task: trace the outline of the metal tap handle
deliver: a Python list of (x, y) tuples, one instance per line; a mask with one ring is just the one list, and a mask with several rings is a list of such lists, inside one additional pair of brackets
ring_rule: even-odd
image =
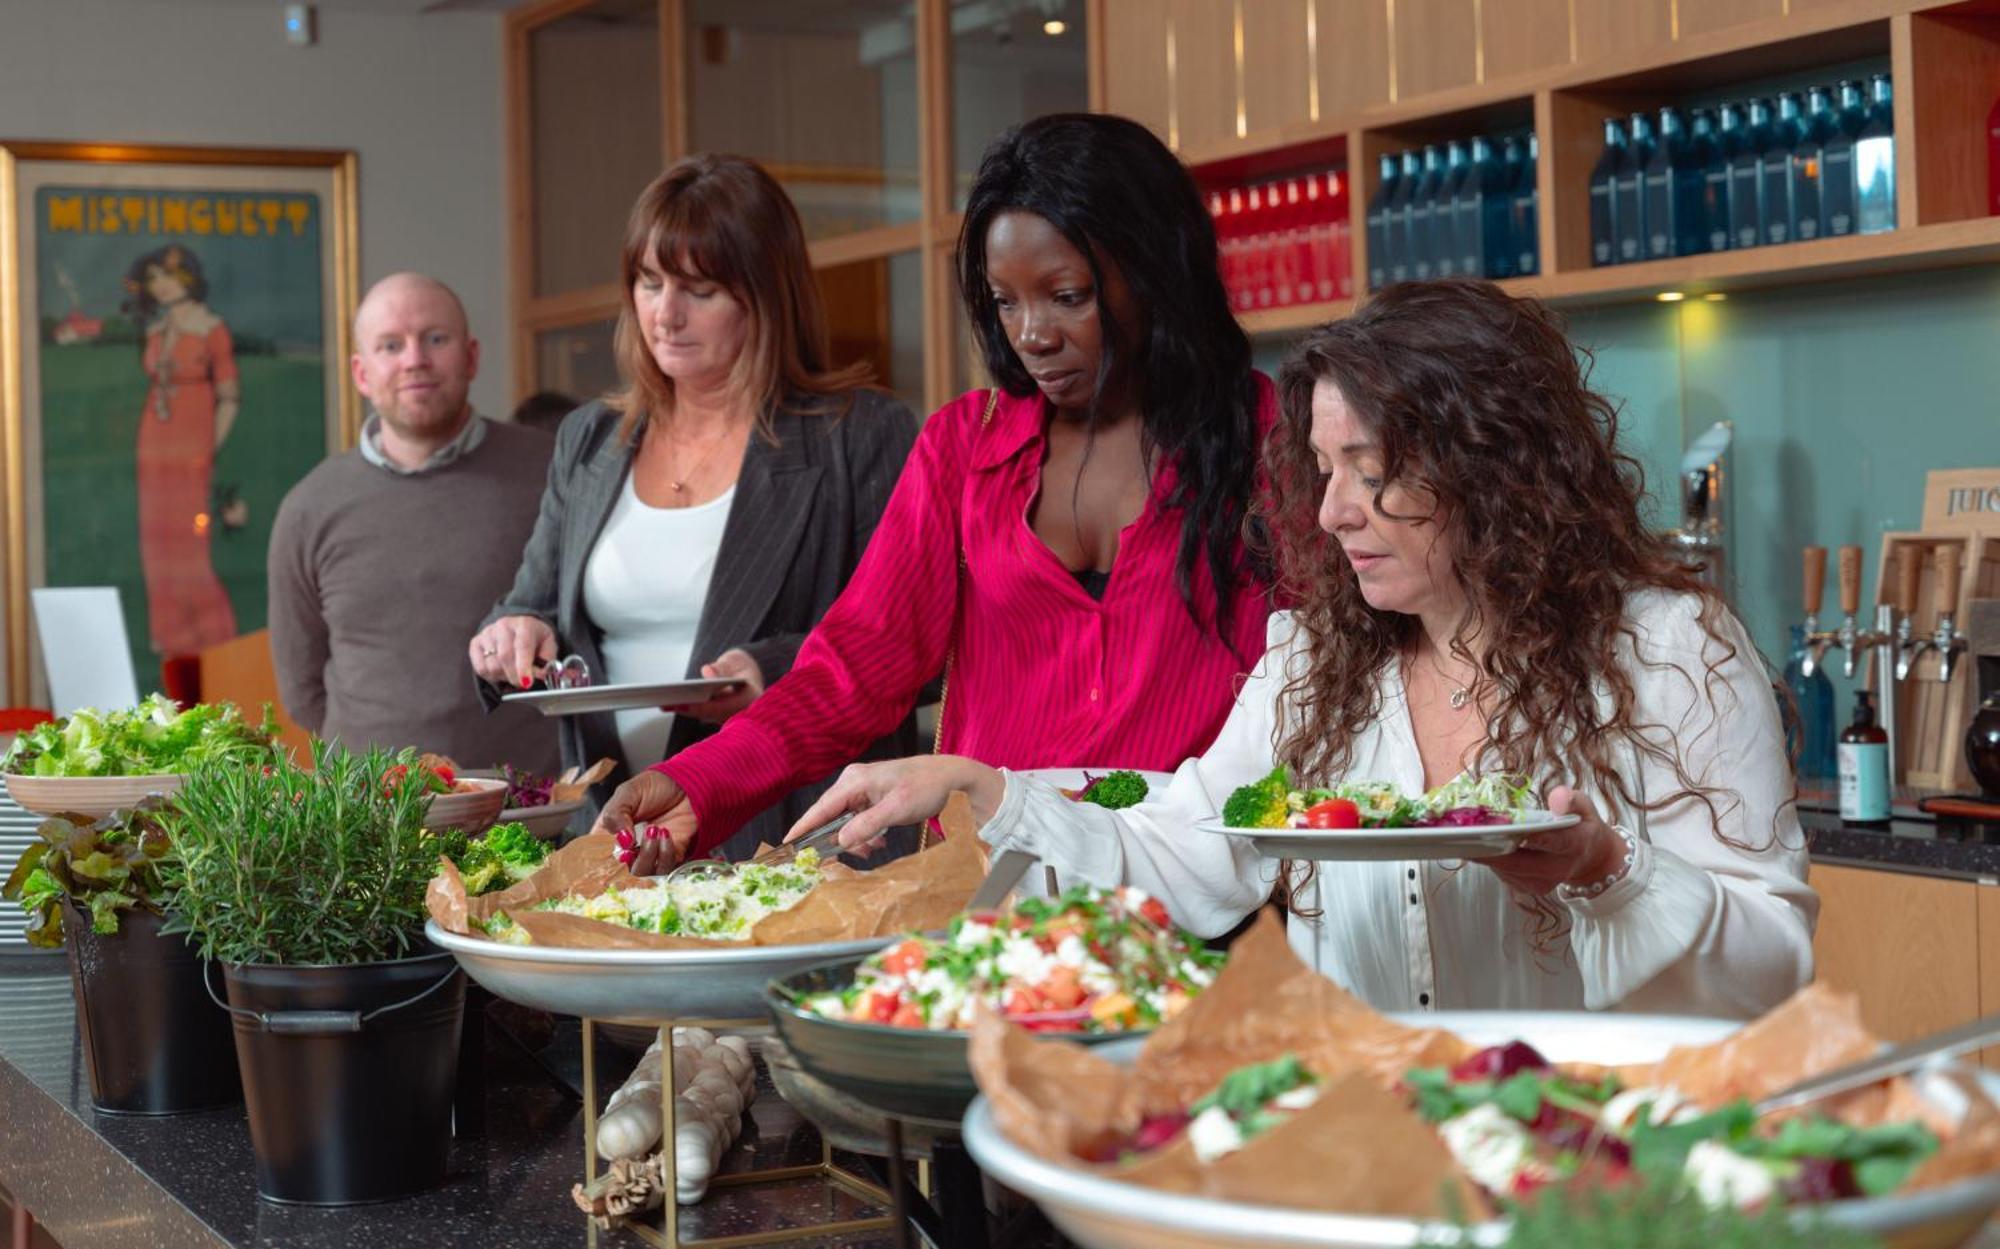
[(1838, 552), (1838, 579), (1842, 613), (1849, 618), (1855, 617), (1859, 612), (1861, 597), (1861, 571), (1862, 551), (1859, 545), (1842, 545)]
[(1804, 550), (1803, 570), (1805, 614), (1809, 620), (1817, 618), (1823, 598), (1827, 567), (1828, 552), (1824, 546), (1807, 546)]
[(1913, 543), (1899, 543), (1896, 548), (1896, 557), (1898, 576), (1895, 605), (1898, 615), (1906, 621), (1913, 617), (1917, 609), (1922, 568), (1922, 547)]
[(1933, 604), (1935, 614), (1940, 621), (1955, 614), (1960, 575), (1961, 551), (1956, 542), (1943, 542), (1935, 548), (1936, 567)]

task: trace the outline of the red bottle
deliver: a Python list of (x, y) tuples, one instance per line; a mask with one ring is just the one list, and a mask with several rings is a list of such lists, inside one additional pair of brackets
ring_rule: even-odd
[(1276, 245), (1272, 286), (1274, 304), (1285, 306), (1309, 300), (1309, 290), (1305, 300), (1300, 298), (1301, 283), (1308, 283), (1302, 216), (1302, 205), (1298, 181), (1292, 178), (1282, 184), (1272, 183), (1269, 193), (1278, 203), (1273, 217)]
[(1351, 209), (1348, 180), (1341, 170), (1329, 170), (1326, 175), (1327, 195), (1332, 226), (1334, 290), (1330, 298), (1349, 299), (1354, 295)]
[(1225, 214), (1227, 230), (1225, 282), (1233, 307), (1240, 312), (1249, 310), (1254, 304), (1254, 293), (1251, 286), (1248, 227), (1248, 208), (1244, 191), (1241, 187), (1228, 190)]

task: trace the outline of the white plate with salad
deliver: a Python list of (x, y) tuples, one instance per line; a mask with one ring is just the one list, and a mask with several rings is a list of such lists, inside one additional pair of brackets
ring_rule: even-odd
[(1332, 861), (1464, 860), (1496, 857), (1511, 852), (1528, 836), (1576, 825), (1579, 816), (1552, 813), (1541, 806), (1531, 787), (1519, 778), (1498, 775), (1464, 776), (1419, 796), (1407, 795), (1390, 782), (1361, 781), (1308, 789), (1293, 788), (1283, 767), (1231, 794), (1221, 815), (1195, 822), (1199, 832), (1246, 837), (1267, 857)]

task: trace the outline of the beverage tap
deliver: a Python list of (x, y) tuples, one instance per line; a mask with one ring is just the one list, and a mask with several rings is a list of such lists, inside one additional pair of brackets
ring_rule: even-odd
[(1808, 678), (1815, 674), (1826, 649), (1837, 641), (1835, 633), (1820, 630), (1818, 613), (1823, 599), (1828, 550), (1822, 546), (1804, 547), (1803, 570), (1805, 618), (1804, 629), (1804, 651), (1801, 662), (1802, 674)]
[(1807, 660), (1812, 666), (1804, 668), (1808, 677), (1816, 669), (1818, 656), (1827, 649), (1837, 647), (1843, 651), (1842, 671), (1845, 678), (1853, 679), (1862, 650), (1873, 643), (1872, 637), (1860, 630), (1858, 618), (1861, 594), (1861, 572), (1862, 550), (1858, 545), (1842, 545), (1838, 552), (1838, 587), (1843, 620), (1839, 628), (1830, 634), (1822, 634), (1817, 649), (1808, 652)]
[(1935, 651), (1938, 657), (1938, 682), (1949, 683), (1955, 671), (1958, 656), (1966, 651), (1967, 640), (1956, 627), (1955, 615), (1961, 555), (1957, 544), (1947, 542), (1937, 545), (1933, 604), (1934, 620), (1931, 636), (1924, 638), (1909, 636), (1915, 631), (1907, 617), (1899, 633), (1897, 673), (1898, 679), (1907, 679), (1917, 659), (1927, 651)]
[(1895, 607), (1898, 618), (1895, 630), (1895, 676), (1897, 680), (1907, 679), (1915, 659), (1929, 644), (1928, 639), (1916, 638), (1916, 616), (1922, 568), (1921, 560), (1923, 548), (1911, 543), (1898, 543), (1895, 552), (1897, 583)]

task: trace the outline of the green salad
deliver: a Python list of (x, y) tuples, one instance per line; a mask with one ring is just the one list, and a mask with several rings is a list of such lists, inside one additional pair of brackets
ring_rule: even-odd
[(199, 704), (184, 710), (162, 695), (154, 694), (131, 710), (106, 712), (85, 708), (21, 734), (0, 763), (0, 772), (43, 777), (96, 777), (188, 774), (205, 764), (230, 761), (251, 762), (272, 752), (276, 729), (269, 707), (262, 725), (251, 725), (233, 704)]
[(1426, 827), (1453, 825), (1485, 825), (1519, 823), (1543, 806), (1526, 778), (1501, 774), (1465, 775), (1420, 795), (1406, 794), (1391, 782), (1349, 781), (1329, 787), (1305, 789), (1295, 788), (1282, 764), (1265, 777), (1234, 790), (1223, 807), (1224, 825), (1230, 828), (1263, 829), (1298, 828), (1332, 829)]
[[(612, 887), (592, 897), (567, 896), (537, 903), (532, 910), (568, 914), (655, 934), (727, 940), (746, 940), (757, 921), (795, 905), (820, 882), (820, 855), (809, 848), (788, 863), (772, 865), (743, 862), (732, 872), (693, 875), (646, 886)], [(508, 943), (531, 944), (528, 932), (503, 913), (485, 922), (486, 935)]]

